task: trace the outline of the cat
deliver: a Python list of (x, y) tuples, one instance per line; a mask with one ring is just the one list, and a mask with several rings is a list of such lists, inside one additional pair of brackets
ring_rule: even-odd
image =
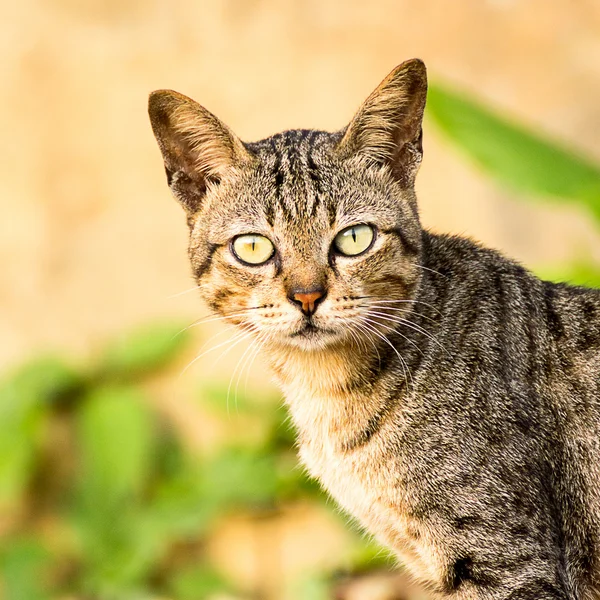
[(301, 461), (341, 505), (399, 557), (402, 563), (439, 598), (535, 600), (600, 598), (600, 291), (542, 281), (511, 260), (468, 239), (431, 233), (420, 225), (414, 182), (422, 157), (422, 123), (428, 80), (424, 63), (415, 58), (396, 67), (362, 105), (346, 129), (333, 133), (310, 130), (286, 131), (254, 143), (244, 143), (220, 120), (188, 97), (166, 89), (150, 94), (150, 121), (163, 156), (169, 187), (186, 212), (190, 231), (189, 256), (202, 296), (211, 309), (256, 338), (282, 389), (298, 432)]

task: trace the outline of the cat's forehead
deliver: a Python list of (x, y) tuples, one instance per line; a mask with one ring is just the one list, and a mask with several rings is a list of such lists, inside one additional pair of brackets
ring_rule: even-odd
[[(332, 208), (330, 188), (333, 182), (329, 173), (334, 156), (333, 150), (336, 140), (336, 136), (326, 132), (311, 130), (289, 130), (252, 144), (248, 144), (248, 148), (257, 156), (260, 164), (256, 183), (264, 185), (264, 208), (268, 219), (273, 226), (278, 216), (286, 222), (312, 220), (324, 207), (328, 213)], [(335, 218), (332, 212), (331, 219)]]
[(259, 165), (254, 186), (262, 190), (261, 204), (272, 226), (280, 219), (283, 223), (312, 228), (316, 224), (332, 226), (347, 213), (354, 213), (350, 218), (368, 217), (374, 211), (384, 209), (389, 190), (377, 176), (364, 170), (351, 169), (335, 152), (343, 132), (332, 133), (323, 131), (302, 129), (286, 131), (247, 146), (258, 157)]
[(264, 187), (263, 206), (269, 225), (284, 224), (314, 224), (317, 216), (319, 223), (330, 211), (329, 220), (333, 220), (335, 216), (331, 202), (330, 185), (327, 175), (327, 164), (333, 160), (332, 149), (334, 145), (331, 134), (319, 131), (299, 129), (283, 132), (256, 143), (247, 146), (258, 157), (260, 165), (257, 180)]

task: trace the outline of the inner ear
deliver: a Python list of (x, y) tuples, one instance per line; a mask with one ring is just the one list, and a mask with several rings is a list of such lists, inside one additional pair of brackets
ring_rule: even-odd
[(345, 159), (354, 156), (360, 157), (370, 164), (381, 166), (387, 165), (396, 179), (406, 186), (412, 185), (422, 158), (422, 123), (427, 91), (427, 75), (424, 63), (416, 58), (398, 66), (390, 73), (362, 105), (348, 126), (338, 146), (338, 151)]
[(167, 182), (174, 195), (188, 212), (196, 212), (210, 187), (217, 185), (237, 168), (252, 162), (252, 155), (230, 129), (215, 116), (199, 104), (183, 95), (169, 90), (159, 90), (151, 94), (149, 100), (149, 113), (152, 127), (164, 160)]

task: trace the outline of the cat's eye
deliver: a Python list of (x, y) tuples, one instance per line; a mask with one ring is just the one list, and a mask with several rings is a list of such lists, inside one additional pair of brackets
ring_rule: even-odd
[(249, 234), (236, 237), (231, 244), (232, 251), (236, 258), (242, 262), (253, 265), (259, 265), (264, 263), (270, 259), (274, 252), (274, 247), (271, 241), (266, 237), (256, 234)]
[(372, 244), (374, 237), (374, 228), (365, 224), (359, 224), (347, 228), (339, 232), (334, 239), (334, 245), (336, 250), (340, 253), (347, 256), (356, 256), (366, 251)]

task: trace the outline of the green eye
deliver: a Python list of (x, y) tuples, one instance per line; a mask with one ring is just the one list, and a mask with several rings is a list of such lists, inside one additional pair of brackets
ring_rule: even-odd
[(273, 255), (274, 247), (270, 240), (263, 236), (255, 234), (240, 235), (234, 239), (232, 245), (233, 254), (242, 262), (254, 265), (259, 265), (267, 261)]
[(355, 256), (360, 254), (369, 248), (374, 238), (374, 231), (371, 226), (363, 224), (358, 224), (347, 228), (338, 233), (334, 240), (334, 247), (342, 254), (348, 256)]

